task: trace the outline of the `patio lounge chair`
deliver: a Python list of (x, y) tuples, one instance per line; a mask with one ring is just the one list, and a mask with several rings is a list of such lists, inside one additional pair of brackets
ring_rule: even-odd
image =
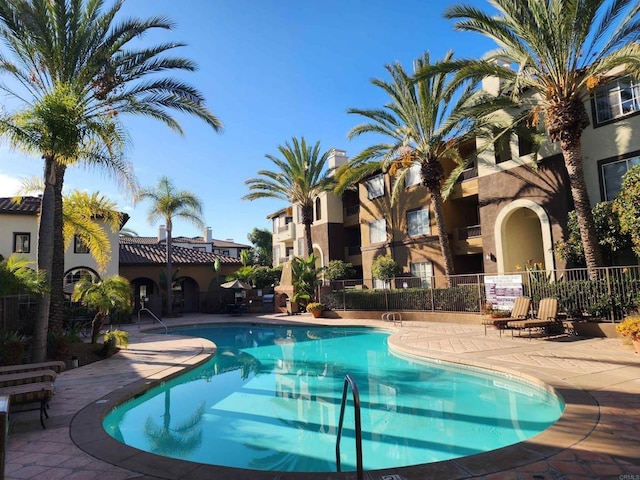
[(503, 329), (507, 328), (508, 323), (515, 320), (524, 320), (528, 318), (530, 314), (531, 298), (522, 296), (515, 299), (510, 317), (500, 318), (484, 318), (482, 323), (483, 323), (486, 336), (487, 330), (487, 326), (493, 326), (498, 328), (501, 336)]
[(26, 372), (12, 373), (0, 374), (0, 388), (21, 385), (31, 383), (49, 382), (53, 383), (57, 377), (57, 373), (49, 369), (44, 370), (38, 370)]
[(552, 325), (558, 323), (558, 300), (555, 298), (545, 298), (540, 300), (537, 312), (535, 317), (529, 320), (515, 321), (508, 322), (508, 328), (512, 328), (512, 337), (513, 335), (513, 330), (518, 330), (520, 335), (520, 331), (527, 328), (529, 338), (531, 338), (531, 329), (544, 329), (544, 331), (548, 333)]
[(41, 382), (37, 383), (31, 383), (0, 388), (0, 397), (5, 395), (10, 397), (10, 405), (26, 405), (35, 403), (39, 403), (39, 407), (27, 409), (22, 409), (18, 411), (40, 410), (40, 422), (43, 429), (46, 428), (44, 421), (44, 417), (49, 418), (47, 413), (48, 403), (52, 398), (54, 391), (53, 383), (49, 382)]
[(0, 374), (17, 373), (26, 372), (49, 369), (54, 371), (57, 373), (64, 371), (66, 367), (64, 361), (48, 361), (48, 362), (20, 364), (4, 366), (0, 366)]

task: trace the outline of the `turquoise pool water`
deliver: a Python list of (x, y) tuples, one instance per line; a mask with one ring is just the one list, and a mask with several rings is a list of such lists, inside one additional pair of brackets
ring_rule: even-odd
[[(204, 337), (216, 342), (219, 351), (211, 361), (114, 409), (104, 420), (103, 426), (111, 436), (128, 445), (157, 454), (197, 462), (241, 468), (272, 471), (327, 472), (336, 470), (335, 451), (336, 433), (345, 374), (350, 373), (358, 384), (362, 409), (364, 469), (368, 470), (433, 462), (480, 453), (523, 441), (546, 429), (560, 417), (564, 406), (561, 400), (544, 390), (506, 377), (481, 371), (397, 357), (389, 352), (386, 333), (372, 329), (263, 326), (235, 324), (184, 329), (173, 333)], [(354, 409), (347, 407), (341, 449), (342, 471), (355, 470)]]

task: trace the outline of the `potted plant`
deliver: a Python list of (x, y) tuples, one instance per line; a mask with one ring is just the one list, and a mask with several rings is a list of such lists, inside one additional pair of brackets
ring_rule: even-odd
[(312, 314), (314, 318), (317, 318), (321, 316), (324, 309), (325, 308), (323, 304), (316, 302), (310, 302), (312, 303), (308, 303), (306, 307), (306, 311)]
[(628, 317), (622, 322), (616, 326), (616, 330), (621, 336), (626, 338), (630, 338), (634, 346), (636, 353), (640, 355), (640, 315), (634, 315)]

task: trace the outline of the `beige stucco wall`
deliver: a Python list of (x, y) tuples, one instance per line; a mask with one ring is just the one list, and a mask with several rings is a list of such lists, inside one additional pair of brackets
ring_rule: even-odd
[(37, 232), (38, 228), (37, 217), (30, 215), (11, 215), (0, 215), (0, 253), (4, 258), (8, 258), (13, 252), (14, 233), (30, 233), (30, 253), (22, 255), (36, 262), (37, 240)]

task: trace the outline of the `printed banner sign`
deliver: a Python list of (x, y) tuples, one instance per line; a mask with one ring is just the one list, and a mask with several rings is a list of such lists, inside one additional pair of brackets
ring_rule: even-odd
[(485, 284), (486, 297), (486, 301), (491, 304), (494, 308), (502, 310), (512, 310), (515, 299), (523, 295), (522, 277), (519, 275), (497, 275), (493, 276), (485, 276), (484, 280)]

